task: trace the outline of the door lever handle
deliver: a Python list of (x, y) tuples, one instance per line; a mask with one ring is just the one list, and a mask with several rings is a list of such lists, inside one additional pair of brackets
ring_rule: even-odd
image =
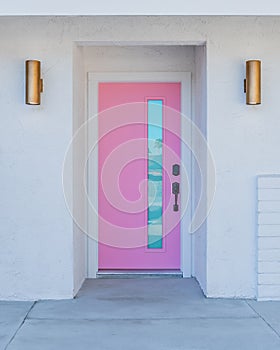
[(179, 184), (178, 182), (174, 182), (173, 184), (172, 182), (172, 192), (175, 196), (175, 204), (173, 206), (173, 211), (177, 212), (179, 209), (178, 200), (179, 188)]

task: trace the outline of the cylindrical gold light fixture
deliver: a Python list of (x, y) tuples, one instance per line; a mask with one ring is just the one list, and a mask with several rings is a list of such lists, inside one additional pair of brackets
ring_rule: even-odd
[(33, 105), (40, 105), (41, 101), (41, 92), (43, 92), (43, 81), (41, 78), (41, 62), (37, 60), (27, 60), (26, 63), (26, 104)]
[(259, 60), (248, 60), (250, 61), (246, 61), (246, 78), (244, 81), (244, 91), (246, 94), (246, 104), (251, 105), (256, 105), (261, 104), (261, 61)]

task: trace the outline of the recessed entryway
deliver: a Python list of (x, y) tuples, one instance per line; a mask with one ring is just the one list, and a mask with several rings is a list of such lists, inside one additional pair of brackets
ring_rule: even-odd
[[(77, 62), (81, 63), (77, 75), (81, 79), (76, 91), (82, 101), (82, 94), (81, 83), (87, 74), (86, 94), (87, 106), (85, 110), (87, 120), (100, 112), (105, 113), (106, 108), (114, 107), (110, 100), (114, 100), (117, 94), (113, 91), (106, 91), (104, 96), (105, 108), (99, 111), (100, 101), (100, 86), (107, 87), (119, 84), (116, 91), (120, 91), (124, 84), (141, 84), (176, 85), (180, 86), (180, 100), (177, 112), (181, 112), (191, 120), (195, 109), (198, 124), (203, 127), (205, 109), (202, 104), (203, 98), (197, 100), (196, 96), (202, 96), (205, 86), (205, 51), (203, 46), (173, 45), (139, 45), (99, 46), (91, 45), (77, 48)], [(88, 167), (87, 185), (90, 205), (85, 212), (86, 224), (82, 225), (88, 234), (86, 247), (87, 261), (87, 277), (93, 278), (97, 277), (98, 271), (111, 270), (146, 270), (176, 270), (176, 274), (189, 277), (195, 274), (203, 279), (204, 273), (205, 256), (203, 252), (206, 240), (200, 235), (199, 244), (194, 244), (195, 239), (189, 232), (192, 213), (200, 196), (199, 185), (194, 184), (200, 175), (192, 158), (191, 145), (181, 142), (180, 149), (180, 160), (172, 162), (168, 165), (169, 179), (166, 183), (166, 194), (163, 193), (160, 205), (156, 205), (156, 212), (164, 203), (164, 194), (169, 198), (171, 212), (175, 217), (180, 211), (182, 202), (188, 201), (188, 205), (178, 227), (179, 236), (178, 244), (173, 246), (176, 252), (172, 258), (174, 265), (136, 265), (132, 258), (133, 254), (120, 264), (121, 259), (112, 259), (117, 250), (111, 247), (105, 247), (98, 243), (98, 237), (103, 237), (100, 233), (100, 218), (99, 211), (103, 209), (100, 205), (100, 182), (99, 145), (92, 150), (91, 145), (99, 138), (99, 130), (98, 117), (93, 124), (87, 131), (84, 139), (88, 142), (87, 151), (90, 156), (87, 163)], [(165, 242), (168, 237), (161, 228), (165, 224), (157, 221), (156, 234), (149, 237), (155, 241), (149, 243), (148, 225), (150, 220), (146, 220), (146, 242), (143, 246), (143, 256), (155, 251), (154, 256), (164, 254), (172, 245)], [(154, 102), (163, 104), (156, 110), (165, 109), (164, 100), (168, 94), (154, 92), (144, 93), (142, 98), (147, 107), (143, 115), (146, 119), (146, 134), (148, 130), (148, 104)], [(131, 176), (131, 171), (135, 165), (134, 171), (139, 175), (136, 169), (139, 164), (135, 164), (126, 167), (122, 173), (125, 196), (130, 200), (138, 194), (127, 188), (133, 184), (124, 180)], [(187, 168), (188, 179), (177, 177), (172, 173), (174, 165), (181, 169)], [(184, 121), (181, 119), (181, 138), (191, 140), (191, 128), (184, 127)], [(77, 261), (82, 261), (81, 248), (75, 251)], [(119, 101), (114, 101), (115, 106), (133, 101), (124, 101), (118, 96)], [(77, 214), (82, 216), (82, 203), (80, 207), (76, 201)], [(106, 187), (102, 188), (106, 198), (110, 185), (110, 180)], [(82, 111), (81, 104), (76, 107), (80, 116)], [(80, 156), (85, 146), (81, 141)], [(179, 185), (179, 194), (172, 186)], [(204, 226), (199, 230), (204, 235), (206, 227)], [(142, 215), (147, 219), (149, 214), (148, 210)], [(156, 175), (163, 180), (164, 174), (150, 174)], [(144, 193), (148, 194), (149, 180)], [(104, 233), (108, 238), (108, 232), (105, 228)], [(149, 177), (146, 167), (146, 181)], [(106, 216), (107, 208), (101, 216)], [(142, 151), (147, 149), (148, 141)], [(125, 247), (118, 247), (119, 252)], [(122, 96), (128, 96), (127, 91)], [(149, 158), (149, 152), (144, 155)], [(112, 98), (105, 98), (110, 94)], [(130, 86), (126, 86), (128, 92)], [(78, 193), (76, 197), (81, 197)]]

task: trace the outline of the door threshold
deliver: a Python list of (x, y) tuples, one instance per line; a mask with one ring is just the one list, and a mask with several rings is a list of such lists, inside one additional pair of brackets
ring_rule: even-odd
[(132, 278), (181, 278), (183, 277), (183, 273), (179, 270), (99, 270), (97, 273), (97, 278), (110, 279), (114, 279), (121, 278), (125, 279)]

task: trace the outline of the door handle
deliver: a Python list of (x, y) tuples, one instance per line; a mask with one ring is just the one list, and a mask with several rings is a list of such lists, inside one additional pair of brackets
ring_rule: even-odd
[(175, 196), (175, 204), (173, 206), (173, 211), (177, 212), (179, 210), (178, 201), (179, 188), (179, 184), (178, 182), (174, 182), (173, 184), (172, 182), (172, 192)]

